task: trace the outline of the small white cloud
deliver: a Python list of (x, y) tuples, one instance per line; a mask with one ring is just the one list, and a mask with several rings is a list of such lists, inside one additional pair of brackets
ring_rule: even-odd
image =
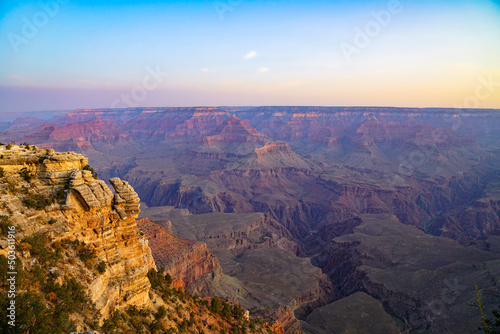
[(259, 54), (255, 51), (250, 51), (249, 53), (245, 55), (243, 59), (250, 59), (255, 57)]
[(207, 72), (210, 70), (208, 68), (204, 68), (200, 70), (203, 72)]
[(270, 71), (270, 69), (266, 67), (262, 67), (258, 69), (258, 72), (261, 73), (265, 73), (269, 71)]

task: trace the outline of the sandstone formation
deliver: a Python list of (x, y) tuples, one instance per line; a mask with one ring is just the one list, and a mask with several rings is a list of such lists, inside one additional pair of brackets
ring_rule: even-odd
[[(55, 240), (69, 239), (84, 242), (96, 251), (97, 261), (105, 261), (106, 271), (88, 284), (88, 289), (91, 299), (101, 311), (102, 316), (106, 317), (111, 308), (124, 308), (128, 305), (146, 306), (150, 304), (149, 294), (150, 284), (146, 275), (149, 269), (156, 267), (147, 240), (137, 232), (135, 218), (139, 212), (139, 197), (128, 183), (116, 178), (109, 180), (115, 190), (114, 194), (103, 181), (94, 179), (91, 172), (82, 168), (87, 165), (87, 159), (77, 153), (56, 153), (51, 150), (39, 150), (34, 147), (27, 149), (16, 146), (0, 146), (3, 156), (0, 160), (0, 165), (9, 180), (14, 184), (14, 193), (2, 197), (6, 208), (14, 212), (11, 221), (21, 227), (23, 235), (30, 235), (41, 232), (47, 232)], [(58, 192), (63, 194), (62, 202), (53, 204), (41, 211), (34, 209), (21, 209), (22, 204), (15, 190), (27, 186), (30, 192), (49, 197)], [(24, 167), (32, 176), (29, 182), (22, 179), (19, 173)], [(40, 224), (40, 220), (49, 220), (56, 221), (51, 225)]]
[(35, 145), (28, 148), (15, 145), (2, 145), (0, 148), (0, 164), (5, 171), (19, 172), (21, 169), (26, 168), (28, 172), (37, 174), (39, 178), (50, 184), (60, 184), (66, 182), (71, 173), (75, 170), (81, 169), (88, 164), (88, 159), (79, 154), (73, 152), (65, 153), (57, 153), (51, 149), (38, 149)]
[(170, 274), (172, 278), (182, 280), (184, 286), (188, 287), (191, 291), (199, 291), (212, 281), (218, 279), (222, 272), (218, 259), (211, 254), (204, 242), (181, 239), (169, 233), (160, 225), (151, 221), (147, 218), (142, 218), (137, 221), (138, 226), (144, 233), (149, 242), (156, 265), (160, 268), (164, 268), (166, 273)]

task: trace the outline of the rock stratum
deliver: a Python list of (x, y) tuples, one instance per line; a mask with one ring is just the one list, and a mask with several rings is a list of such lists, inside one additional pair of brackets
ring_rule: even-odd
[[(146, 218), (142, 218), (137, 221), (138, 226), (144, 233), (149, 242), (150, 247), (157, 266), (161, 267), (175, 279), (182, 280), (184, 286), (193, 291), (201, 291), (206, 285), (215, 280), (223, 273), (218, 259), (210, 253), (205, 242), (189, 240), (179, 238), (168, 232), (159, 224), (153, 222)], [(167, 224), (170, 222), (162, 222), (162, 224)]]

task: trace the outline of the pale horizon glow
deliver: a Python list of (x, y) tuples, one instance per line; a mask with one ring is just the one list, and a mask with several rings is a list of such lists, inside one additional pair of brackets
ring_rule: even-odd
[[(229, 11), (219, 12), (212, 1), (186, 1), (181, 3), (169, 1), (63, 1), (52, 16), (46, 15), (40, 3), (8, 0), (0, 4), (0, 113), (46, 110), (65, 110), (85, 108), (111, 108), (122, 95), (136, 94), (134, 106), (142, 107), (280, 105), (431, 107), (453, 108), (464, 107), (500, 108), (500, 5), (498, 1), (401, 1), (397, 11), (386, 18), (390, 1), (364, 1), (348, 4), (343, 1), (251, 1), (234, 2)], [(33, 36), (23, 35), (23, 25), (42, 19), (48, 18)], [(168, 74), (155, 81), (149, 76), (148, 67)], [(364, 45), (354, 42), (359, 30), (370, 35)], [(347, 44), (357, 49), (347, 57), (341, 46)], [(23, 41), (14, 46), (12, 36), (20, 37)], [(44, 0), (46, 5), (58, 0)], [(140, 89), (147, 91), (145, 96), (140, 95)], [(380, 29), (374, 31), (374, 22)]]

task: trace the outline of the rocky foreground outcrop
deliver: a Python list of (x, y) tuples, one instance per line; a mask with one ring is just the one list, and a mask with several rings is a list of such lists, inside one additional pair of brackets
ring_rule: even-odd
[[(94, 179), (90, 170), (85, 170), (88, 162), (82, 155), (73, 153), (56, 153), (52, 150), (39, 150), (35, 147), (21, 147), (14, 145), (0, 146), (0, 166), (7, 182), (2, 184), (5, 193), (1, 197), (3, 215), (10, 218), (10, 223), (17, 226), (19, 232), (18, 239), (38, 233), (47, 233), (54, 241), (66, 239), (82, 241), (96, 252), (97, 260), (105, 263), (105, 272), (94, 279), (85, 280), (90, 297), (100, 311), (102, 316), (107, 317), (112, 308), (122, 309), (129, 305), (146, 306), (152, 304), (149, 295), (150, 285), (147, 275), (149, 269), (156, 268), (147, 240), (138, 233), (135, 219), (139, 212), (139, 199), (137, 194), (129, 184), (117, 178), (110, 179), (114, 192), (102, 181)], [(82, 269), (84, 273), (70, 272), (79, 279), (83, 277), (93, 277), (92, 272)], [(2, 254), (6, 253), (4, 241), (2, 241)], [(43, 208), (40, 203), (45, 203)]]

